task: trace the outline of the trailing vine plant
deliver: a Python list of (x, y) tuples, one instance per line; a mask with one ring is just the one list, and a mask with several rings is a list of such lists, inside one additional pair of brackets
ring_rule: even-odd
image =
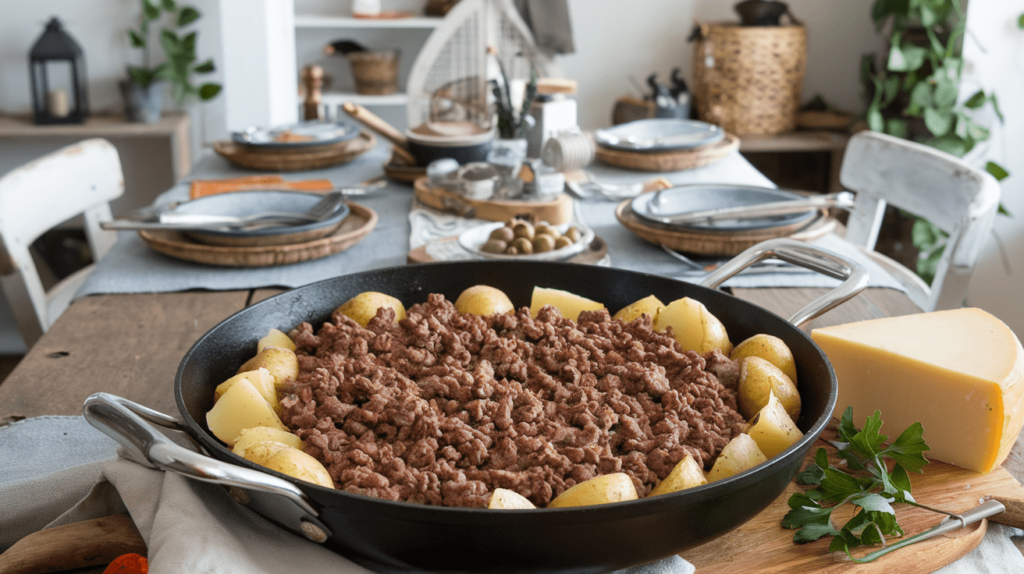
[[(870, 129), (923, 143), (961, 158), (990, 136), (990, 130), (972, 117), (972, 112), (990, 106), (999, 120), (1003, 121), (996, 94), (979, 90), (961, 103), (958, 98), (963, 68), (961, 49), (966, 27), (966, 16), (958, 0), (875, 0), (872, 7), (872, 17), (878, 30), (888, 30), (888, 51), (883, 65), (878, 65), (873, 54), (864, 55), (861, 64), (861, 77), (868, 100), (866, 119)], [(945, 247), (947, 235), (928, 220), (917, 217), (912, 228), (912, 243), (919, 253), (916, 272), (930, 284)], [(985, 168), (999, 181), (1009, 175), (1004, 168), (990, 161)], [(1024, 15), (1018, 24), (1024, 29)], [(1000, 213), (1009, 215), (1001, 204)]]

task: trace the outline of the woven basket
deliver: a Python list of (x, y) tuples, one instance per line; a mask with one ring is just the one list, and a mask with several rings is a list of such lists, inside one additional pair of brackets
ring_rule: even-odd
[(801, 25), (778, 26), (745, 26), (721, 23), (717, 24), (702, 24), (694, 49), (694, 78), (693, 101), (700, 119), (719, 125), (729, 132), (740, 135), (771, 134), (792, 131), (796, 126), (796, 118), (806, 66), (807, 42), (806, 29)]
[(387, 50), (385, 51), (353, 52), (348, 55), (355, 81), (356, 90), (358, 94), (379, 95), (393, 94), (397, 91), (399, 50)]

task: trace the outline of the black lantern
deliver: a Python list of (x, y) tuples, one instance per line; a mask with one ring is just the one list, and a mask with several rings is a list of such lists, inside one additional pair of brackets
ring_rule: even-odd
[(82, 123), (88, 115), (88, 103), (85, 64), (82, 49), (63, 29), (61, 24), (55, 16), (47, 24), (44, 32), (37, 41), (30, 52), (30, 72), (32, 87), (34, 118), (35, 124)]

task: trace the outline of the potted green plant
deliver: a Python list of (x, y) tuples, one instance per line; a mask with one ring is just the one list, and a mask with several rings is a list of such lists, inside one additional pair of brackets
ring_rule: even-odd
[[(221, 90), (221, 85), (214, 83), (203, 83), (197, 86), (194, 82), (194, 76), (212, 73), (215, 68), (212, 59), (197, 63), (196, 49), (197, 31), (188, 29), (201, 17), (199, 11), (192, 6), (180, 5), (174, 0), (140, 0), (142, 9), (139, 28), (127, 31), (132, 48), (141, 50), (141, 65), (128, 65), (128, 79), (122, 81), (120, 85), (125, 99), (126, 111), (130, 121), (151, 123), (160, 120), (163, 92), (168, 84), (176, 102), (181, 105), (195, 98), (204, 101), (214, 98)], [(164, 54), (162, 59), (155, 53), (158, 45)]]
[[(861, 79), (866, 88), (868, 104), (866, 119), (870, 129), (926, 144), (959, 157), (969, 153), (978, 143), (990, 138), (990, 130), (975, 120), (972, 111), (991, 105), (997, 117), (1002, 120), (996, 95), (980, 90), (964, 101), (958, 100), (963, 64), (961, 49), (966, 27), (966, 17), (959, 0), (934, 0), (923, 2), (900, 0), (875, 0), (872, 7), (872, 17), (878, 30), (887, 32), (889, 46), (883, 62), (879, 66), (873, 54), (865, 55), (861, 63)], [(912, 224), (911, 241), (917, 251), (916, 272), (930, 284), (945, 245), (946, 234), (925, 219), (916, 218)], [(986, 169), (999, 180), (1009, 174), (996, 163), (988, 161)], [(1000, 212), (1006, 214), (1001, 205)]]

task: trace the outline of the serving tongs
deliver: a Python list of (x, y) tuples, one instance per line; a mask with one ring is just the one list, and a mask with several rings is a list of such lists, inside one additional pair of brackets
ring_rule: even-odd
[(648, 206), (648, 213), (642, 214), (645, 218), (669, 225), (687, 225), (729, 220), (738, 220), (759, 219), (825, 208), (851, 209), (854, 204), (854, 194), (846, 191), (808, 197), (799, 199), (703, 210), (664, 215), (651, 212), (651, 208), (660, 204), (660, 190)]

